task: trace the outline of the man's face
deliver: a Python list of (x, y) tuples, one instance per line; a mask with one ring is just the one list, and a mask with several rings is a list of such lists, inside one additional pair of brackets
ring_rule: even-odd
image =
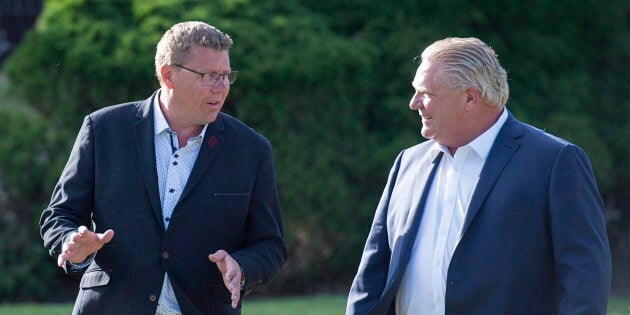
[[(222, 107), (230, 89), (230, 85), (220, 79), (212, 86), (201, 85), (201, 75), (172, 65), (172, 87), (173, 98), (169, 107), (170, 117), (173, 123), (178, 127), (189, 127), (197, 125), (204, 125), (213, 122), (216, 118)], [(202, 73), (227, 73), (231, 71), (229, 57), (229, 53), (227, 50), (221, 51), (215, 49), (195, 46), (190, 49), (190, 58), (186, 63), (181, 65), (189, 69)]]
[(461, 139), (465, 139), (462, 126), (466, 123), (464, 118), (466, 101), (467, 97), (465, 90), (457, 91), (450, 89), (439, 81), (438, 72), (439, 64), (432, 63), (428, 61), (423, 61), (417, 70), (416, 75), (412, 83), (415, 93), (410, 101), (409, 106), (412, 110), (417, 110), (421, 117), (422, 125), (421, 133), (423, 137), (433, 140), (450, 148), (456, 148), (460, 145)]

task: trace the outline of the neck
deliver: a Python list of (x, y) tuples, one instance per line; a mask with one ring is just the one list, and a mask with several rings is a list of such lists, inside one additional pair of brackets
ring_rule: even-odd
[(171, 107), (165, 104), (170, 104), (168, 97), (163, 94), (165, 93), (160, 93), (159, 101), (159, 105), (162, 112), (169, 126), (169, 128), (177, 134), (178, 142), (180, 148), (186, 146), (188, 140), (199, 135), (204, 126), (202, 125), (186, 125), (178, 123), (175, 112), (170, 111)]
[(446, 145), (446, 146), (453, 157), (458, 148), (466, 145), (471, 142), (489, 129), (497, 122), (503, 111), (503, 107), (488, 107), (483, 113), (479, 113), (476, 117), (471, 117), (468, 124), (469, 128), (465, 133), (466, 136), (462, 137), (462, 141), (458, 143), (451, 145)]

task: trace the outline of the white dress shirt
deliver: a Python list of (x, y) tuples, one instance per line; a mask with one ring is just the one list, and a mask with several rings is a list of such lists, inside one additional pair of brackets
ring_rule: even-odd
[[(153, 103), (154, 117), (155, 147), (157, 174), (164, 227), (168, 229), (169, 224), (174, 209), (186, 184), (199, 152), (207, 126), (204, 127), (199, 135), (188, 140), (185, 147), (179, 148), (177, 134), (171, 130), (165, 117), (159, 105), (159, 92)], [(166, 272), (164, 279), (162, 290), (159, 299), (156, 315), (182, 315), (172, 287)]]
[(499, 131), (507, 119), (508, 115), (504, 109), (497, 122), (482, 134), (465, 146), (458, 148), (454, 156), (450, 154), (446, 147), (437, 144), (432, 150), (444, 152), (443, 157), (438, 167), (436, 175), (431, 185), (421, 222), (412, 250), (408, 265), (400, 284), (396, 299), (396, 315), (445, 315), (445, 299), (447, 274), (449, 265), (457, 244), (462, 237), (461, 232), (470, 200), (489, 152)]

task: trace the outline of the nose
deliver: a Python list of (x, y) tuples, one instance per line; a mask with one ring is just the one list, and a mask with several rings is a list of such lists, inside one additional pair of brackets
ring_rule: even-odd
[(415, 110), (417, 110), (421, 108), (422, 106), (422, 100), (423, 96), (422, 93), (420, 93), (416, 91), (412, 97), (409, 103), (409, 105), (410, 109)]

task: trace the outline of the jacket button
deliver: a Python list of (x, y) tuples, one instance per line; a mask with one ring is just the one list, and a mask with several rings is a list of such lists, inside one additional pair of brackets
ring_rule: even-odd
[(157, 296), (154, 294), (150, 294), (149, 297), (148, 297), (151, 302), (155, 302), (157, 300)]
[(165, 250), (162, 254), (162, 256), (164, 259), (168, 259), (170, 258), (170, 254), (166, 251)]

